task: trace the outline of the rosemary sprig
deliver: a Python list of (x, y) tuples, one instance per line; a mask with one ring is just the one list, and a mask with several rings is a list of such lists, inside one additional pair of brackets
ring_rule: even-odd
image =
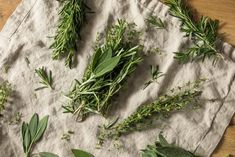
[(36, 90), (44, 88), (49, 88), (53, 89), (52, 85), (53, 83), (52, 75), (52, 71), (50, 70), (48, 74), (47, 71), (45, 67), (41, 67), (43, 68), (35, 69), (35, 73), (39, 76), (41, 80), (40, 83), (43, 85), (45, 85), (41, 87), (36, 89)]
[(138, 32), (133, 28), (135, 28), (133, 24), (129, 24), (123, 20), (118, 20), (118, 23), (110, 28), (107, 33), (105, 40), (103, 44), (98, 44), (94, 49), (94, 54), (93, 58), (86, 71), (82, 80), (80, 81), (76, 80), (75, 84), (72, 89), (67, 96), (70, 100), (69, 104), (63, 107), (66, 113), (72, 113), (77, 116), (81, 120), (86, 117), (90, 113), (101, 114), (103, 115), (107, 112), (109, 105), (110, 100), (114, 94), (118, 92), (123, 85), (128, 76), (136, 69), (137, 64), (141, 61), (140, 52), (142, 49), (142, 47), (136, 44), (134, 40), (138, 38)]
[(156, 141), (154, 145), (148, 145), (146, 149), (144, 150), (142, 150), (142, 157), (199, 157), (188, 151), (183, 149), (183, 148), (178, 147), (172, 144), (169, 144), (165, 138), (163, 137), (161, 133), (159, 135), (159, 141)]
[(163, 0), (170, 8), (170, 14), (175, 17), (179, 18), (182, 22), (181, 31), (186, 33), (186, 36), (190, 37), (192, 40), (194, 44), (193, 46), (185, 50), (179, 52), (175, 52), (175, 59), (182, 63), (185, 63), (189, 61), (200, 60), (204, 61), (205, 58), (209, 58), (213, 57), (214, 59), (213, 63), (217, 60), (220, 55), (216, 48), (216, 43), (218, 39), (218, 35), (219, 21), (217, 20), (213, 20), (208, 17), (202, 16), (199, 20), (195, 20), (195, 19), (190, 9), (186, 4), (187, 3), (183, 0)]
[(0, 83), (0, 114), (2, 113), (5, 108), (5, 105), (9, 96), (10, 96), (11, 92), (12, 91), (11, 86), (8, 82), (4, 81), (5, 82)]
[[(205, 80), (199, 80), (192, 83), (188, 82), (184, 87), (178, 87), (178, 89), (173, 89), (171, 90), (171, 94), (167, 94), (158, 98), (156, 101), (150, 104), (143, 105), (138, 108), (135, 112), (121, 122), (114, 126), (107, 129), (103, 127), (101, 127), (99, 136), (98, 137), (99, 141), (98, 145), (102, 145), (104, 141), (106, 138), (117, 139), (121, 136), (125, 134), (128, 134), (136, 130), (143, 130), (149, 122), (151, 122), (150, 118), (154, 116), (166, 116), (173, 111), (181, 110), (190, 104), (191, 105), (197, 105), (198, 99), (202, 92), (197, 89), (201, 86), (199, 85)], [(176, 93), (174, 92), (177, 91)]]
[(146, 19), (146, 23), (147, 22), (151, 25), (158, 29), (164, 29), (166, 26), (165, 21), (164, 23), (161, 19), (151, 15)]
[(53, 53), (52, 58), (55, 59), (59, 59), (63, 57), (66, 57), (65, 65), (70, 68), (71, 68), (73, 63), (73, 59), (76, 49), (76, 43), (80, 35), (80, 31), (83, 24), (85, 20), (86, 9), (87, 7), (83, 0), (63, 0), (62, 3), (62, 7), (59, 14), (60, 15), (59, 22), (56, 35), (54, 38), (54, 42), (51, 46), (52, 50), (53, 48)]
[(159, 66), (156, 66), (150, 65), (151, 79), (147, 82), (145, 84), (144, 89), (148, 87), (151, 83), (156, 82), (157, 82), (158, 78), (162, 77), (163, 76), (165, 75), (161, 73), (163, 72), (160, 72), (159, 70)]

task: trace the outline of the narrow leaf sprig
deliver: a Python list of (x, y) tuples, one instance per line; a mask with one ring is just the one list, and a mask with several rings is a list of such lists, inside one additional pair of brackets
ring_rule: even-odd
[(154, 145), (148, 145), (146, 149), (142, 150), (142, 152), (141, 157), (199, 157), (188, 151), (184, 149), (179, 147), (172, 144), (169, 144), (165, 138), (163, 137), (161, 133), (159, 135), (159, 141), (156, 141)]
[(49, 74), (47, 71), (45, 67), (41, 67), (43, 68), (35, 69), (35, 73), (39, 76), (41, 80), (40, 83), (45, 86), (43, 86), (39, 88), (36, 89), (49, 88), (53, 89), (52, 85), (53, 83), (52, 75), (52, 71), (50, 69)]
[(164, 29), (166, 26), (165, 21), (164, 23), (161, 19), (154, 16), (150, 15), (146, 20), (147, 23), (153, 26), (158, 29)]
[(12, 89), (11, 90), (11, 86), (7, 81), (3, 81), (5, 82), (0, 83), (0, 116), (1, 114), (5, 108), (5, 104), (7, 103), (8, 99), (9, 95), (10, 96)]
[(98, 145), (102, 145), (105, 139), (109, 138), (117, 140), (121, 135), (128, 134), (134, 131), (139, 130), (144, 130), (147, 126), (151, 122), (151, 118), (155, 116), (166, 116), (173, 111), (181, 110), (182, 109), (189, 105), (197, 105), (198, 103), (199, 98), (202, 92), (198, 89), (204, 80), (199, 80), (192, 83), (188, 82), (185, 86), (181, 87), (177, 87), (176, 89), (172, 89), (170, 94), (167, 94), (158, 98), (156, 101), (150, 104), (143, 105), (138, 108), (135, 112), (128, 117), (122, 121), (113, 126), (108, 128), (108, 129), (104, 127), (100, 127), (100, 133), (98, 137), (99, 141)]
[(66, 113), (72, 113), (77, 116), (78, 120), (83, 120), (88, 114), (92, 113), (105, 115), (110, 105), (110, 101), (113, 96), (119, 91), (125, 82), (128, 76), (134, 72), (138, 63), (142, 60), (140, 54), (142, 47), (134, 42), (138, 39), (139, 33), (135, 30), (135, 26), (123, 20), (118, 20), (117, 24), (108, 29), (104, 43), (97, 43), (97, 45), (94, 49), (94, 54), (93, 58), (91, 62), (88, 66), (85, 72), (83, 79), (80, 81), (76, 80), (75, 84), (72, 88), (68, 95), (66, 96), (69, 100), (68, 105), (63, 106)]
[(150, 65), (150, 69), (151, 79), (149, 81), (144, 84), (144, 89), (148, 87), (151, 83), (156, 82), (157, 82), (157, 80), (161, 77), (165, 75), (163, 73), (159, 71), (159, 66), (158, 65), (156, 66)]
[(25, 155), (25, 157), (30, 157), (30, 154), (34, 145), (41, 139), (47, 127), (48, 120), (49, 116), (46, 116), (39, 120), (39, 117), (37, 113), (35, 113), (32, 117), (29, 123), (23, 122), (21, 131), (22, 135), (23, 143), (23, 148)]
[(178, 18), (182, 21), (181, 30), (182, 32), (186, 33), (186, 36), (191, 38), (193, 42), (193, 46), (179, 52), (175, 52), (175, 59), (182, 63), (186, 63), (190, 61), (200, 60), (204, 61), (207, 58), (213, 58), (213, 64), (219, 58), (217, 57), (222, 57), (222, 56), (219, 52), (216, 47), (216, 44), (218, 40), (218, 36), (219, 22), (218, 20), (213, 20), (208, 17), (203, 16), (198, 20), (196, 20), (192, 13), (190, 8), (189, 8), (184, 0), (164, 0), (162, 1), (170, 7), (169, 13), (173, 16)]
[(76, 44), (79, 38), (81, 29), (85, 20), (86, 8), (88, 8), (84, 2), (84, 0), (63, 0), (62, 2), (62, 6), (59, 15), (59, 22), (56, 34), (54, 38), (54, 41), (51, 47), (53, 50), (52, 58), (55, 59), (66, 58), (65, 65), (70, 68), (72, 68), (73, 60), (74, 55), (76, 50)]

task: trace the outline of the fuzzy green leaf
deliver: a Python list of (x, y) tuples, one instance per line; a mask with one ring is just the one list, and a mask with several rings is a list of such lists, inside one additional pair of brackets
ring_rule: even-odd
[(37, 141), (41, 138), (45, 131), (47, 127), (48, 120), (49, 116), (46, 116), (40, 120), (38, 125), (37, 134), (36, 132), (35, 143)]
[(37, 132), (39, 119), (38, 114), (35, 113), (31, 119), (29, 123), (29, 128), (31, 135), (32, 138), (34, 138)]
[(48, 152), (40, 152), (39, 155), (41, 157), (60, 157), (58, 155)]
[(74, 149), (72, 149), (72, 151), (75, 157), (95, 157), (93, 155), (89, 153), (82, 150)]
[(25, 152), (27, 152), (31, 143), (31, 137), (29, 128), (26, 128), (26, 130), (24, 136), (23, 143), (25, 148)]

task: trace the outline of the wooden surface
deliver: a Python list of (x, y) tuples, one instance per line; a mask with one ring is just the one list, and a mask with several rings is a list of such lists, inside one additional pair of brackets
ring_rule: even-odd
[[(226, 33), (226, 41), (234, 45), (235, 45), (235, 0), (189, 0), (189, 1), (194, 8), (198, 10), (200, 14), (206, 15), (212, 18), (216, 18), (222, 22), (222, 27), (220, 31), (222, 33)], [(227, 129), (220, 143), (212, 156), (213, 157), (223, 157), (228, 154), (230, 154), (234, 156), (235, 157), (235, 117), (234, 117), (230, 125)], [(12, 13), (18, 4), (19, 4), (20, 0), (0, 0), (0, 29), (2, 28), (7, 19)]]

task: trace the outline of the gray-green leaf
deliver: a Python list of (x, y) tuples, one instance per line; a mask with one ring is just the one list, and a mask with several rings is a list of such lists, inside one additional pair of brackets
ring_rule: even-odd
[(80, 150), (76, 149), (72, 149), (72, 151), (75, 157), (95, 157), (93, 155), (87, 152)]
[(121, 57), (119, 56), (115, 56), (117, 57), (113, 57), (111, 58), (106, 60), (100, 64), (96, 67), (93, 73), (94, 73), (95, 77), (99, 77), (111, 71), (117, 66), (119, 62)]
[(40, 152), (39, 155), (41, 157), (60, 157), (58, 155), (48, 152)]
[(170, 145), (166, 140), (160, 132), (159, 137), (159, 141), (161, 145), (161, 146), (166, 147), (166, 146), (170, 146)]
[(195, 157), (193, 154), (183, 149), (175, 147), (159, 147), (158, 149), (157, 147), (157, 152), (158, 154), (163, 156), (166, 157)]
[(23, 143), (25, 150), (23, 151), (27, 152), (31, 143), (31, 137), (29, 128), (26, 128), (26, 130), (24, 136)]
[(34, 138), (37, 132), (38, 126), (39, 118), (37, 113), (35, 113), (31, 119), (29, 123), (29, 129), (31, 134), (32, 140)]
[(41, 119), (38, 125), (37, 133), (35, 138), (35, 142), (39, 140), (42, 136), (44, 134), (45, 130), (47, 127), (48, 120), (49, 116), (45, 116), (45, 117)]

